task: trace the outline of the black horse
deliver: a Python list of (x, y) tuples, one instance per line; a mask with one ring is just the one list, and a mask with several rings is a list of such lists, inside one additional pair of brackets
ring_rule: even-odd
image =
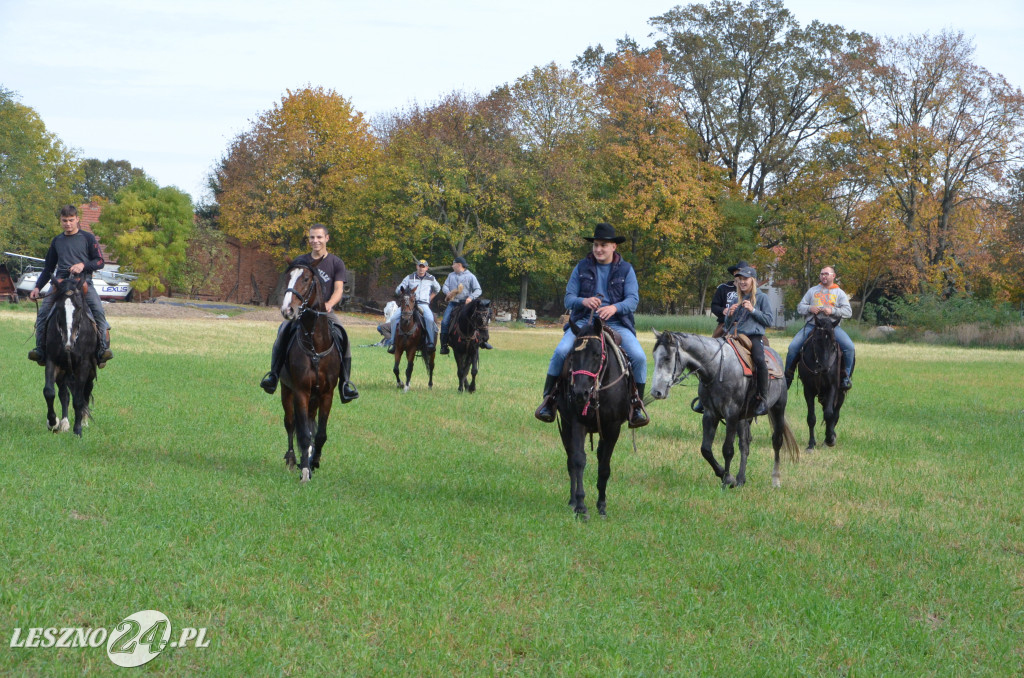
[[(394, 356), (394, 365), (393, 369), (398, 387), (408, 391), (416, 354), (420, 349), (428, 374), (428, 388), (432, 388), (432, 378), (435, 361), (435, 348), (426, 349), (423, 345), (426, 339), (426, 331), (422, 324), (425, 320), (418, 308), (415, 289), (402, 288), (395, 297), (401, 313), (393, 338)], [(403, 353), (406, 357), (406, 377), (404, 385), (400, 377), (400, 364)]]
[(606, 489), (610, 473), (610, 462), (622, 425), (629, 419), (631, 392), (628, 370), (629, 360), (616, 345), (599, 317), (594, 315), (589, 324), (578, 330), (573, 323), (570, 327), (577, 338), (565, 361), (556, 389), (556, 405), (561, 416), (560, 433), (567, 455), (567, 467), (570, 480), (569, 506), (573, 508), (578, 517), (586, 518), (588, 513), (584, 500), (583, 476), (586, 463), (585, 440), (587, 434), (599, 433), (600, 439), (597, 450), (598, 460), (598, 494), (597, 509), (601, 516), (606, 516)]
[[(479, 354), (481, 345), (488, 341), (489, 333), (487, 328), (490, 315), (490, 301), (485, 299), (474, 299), (466, 303), (459, 303), (450, 320), (449, 342), (456, 362), (460, 393), (466, 391), (473, 393), (476, 389), (476, 378), (479, 368)], [(471, 381), (467, 381), (467, 374), (471, 374)]]
[[(285, 319), (298, 324), (286, 353), (286, 360), (280, 376), (282, 405), (284, 410), (284, 422), (288, 439), (288, 449), (284, 458), (289, 468), (294, 469), (297, 462), (293, 447), (293, 435), (297, 435), (301, 456), (299, 462), (302, 482), (308, 482), (314, 469), (319, 468), (323, 448), (327, 438), (327, 426), (333, 402), (333, 394), (339, 378), (341, 363), (341, 357), (332, 336), (331, 327), (315, 265), (294, 264), (287, 272), (288, 286), (280, 310)], [(314, 421), (317, 425), (315, 436), (313, 430)]]
[[(97, 373), (96, 350), (98, 342), (98, 330), (88, 310), (83, 286), (91, 283), (84, 274), (70, 274), (65, 278), (56, 280), (52, 293), (58, 296), (47, 322), (45, 338), (46, 359), (44, 395), (46, 400), (48, 429), (56, 433), (65, 432), (71, 429), (68, 418), (69, 395), (73, 403), (75, 418), (73, 433), (80, 437), (89, 417), (94, 381)], [(55, 385), (58, 391), (62, 410), (61, 420), (57, 419), (54, 408)]]
[(813, 451), (816, 445), (815, 432), (816, 419), (814, 402), (816, 397), (821, 404), (826, 427), (825, 444), (830, 447), (836, 445), (836, 428), (839, 418), (840, 410), (845, 400), (846, 392), (840, 388), (843, 375), (842, 353), (835, 337), (835, 328), (839, 322), (826, 314), (816, 314), (813, 319), (813, 327), (802, 348), (798, 370), (803, 387), (808, 413), (809, 440), (806, 451)]

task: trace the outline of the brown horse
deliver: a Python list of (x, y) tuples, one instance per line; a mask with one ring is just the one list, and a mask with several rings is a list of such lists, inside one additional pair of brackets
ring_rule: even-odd
[[(288, 286), (280, 309), (284, 318), (297, 324), (290, 345), (286, 347), (286, 361), (280, 377), (284, 422), (288, 438), (288, 449), (284, 457), (289, 468), (294, 469), (297, 463), (293, 447), (293, 434), (297, 434), (301, 455), (300, 465), (302, 482), (308, 482), (314, 469), (318, 468), (324, 444), (327, 439), (326, 429), (333, 401), (333, 394), (339, 378), (341, 358), (331, 335), (331, 320), (328, 315), (315, 265), (294, 264), (287, 272)], [(314, 437), (313, 428), (314, 420), (318, 423)]]
[[(426, 339), (425, 330), (421, 324), (424, 320), (418, 309), (415, 290), (403, 288), (395, 295), (401, 314), (393, 339), (394, 351), (394, 372), (398, 388), (408, 391), (417, 349), (421, 352), (428, 374), (428, 388), (432, 388), (432, 378), (434, 367), (435, 349), (426, 350), (421, 345)], [(403, 353), (407, 358), (406, 376), (404, 385), (400, 377), (400, 364)]]

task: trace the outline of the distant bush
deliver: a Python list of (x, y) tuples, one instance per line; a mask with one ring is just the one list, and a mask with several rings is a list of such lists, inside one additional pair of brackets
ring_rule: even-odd
[(868, 323), (882, 325), (893, 325), (917, 331), (945, 332), (957, 326), (970, 325), (999, 328), (1021, 323), (1020, 313), (1007, 304), (995, 304), (989, 301), (980, 301), (965, 295), (944, 299), (934, 295), (922, 295), (914, 299), (897, 298), (890, 300), (883, 299), (876, 304), (868, 303), (863, 316)]
[(639, 314), (634, 317), (637, 332), (645, 332), (655, 329), (662, 331), (684, 332), (694, 334), (711, 335), (717, 325), (717, 321), (713, 316), (699, 315), (657, 315)]

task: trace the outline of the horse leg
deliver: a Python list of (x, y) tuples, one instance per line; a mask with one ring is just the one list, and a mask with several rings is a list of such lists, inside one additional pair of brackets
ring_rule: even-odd
[(311, 475), (310, 462), (313, 450), (309, 416), (309, 395), (295, 390), (293, 400), (296, 432), (299, 446), (301, 450), (301, 457), (299, 461), (302, 482), (309, 482)]
[(815, 432), (816, 420), (815, 407), (816, 389), (809, 387), (810, 385), (804, 382), (804, 394), (807, 407), (807, 423), (809, 430), (809, 441), (805, 452), (811, 452), (815, 449), (816, 443)]
[(433, 382), (432, 378), (434, 367), (435, 350), (434, 352), (433, 348), (429, 353), (424, 355), (424, 357), (428, 373), (428, 389), (432, 389)]
[(839, 420), (841, 407), (845, 400), (846, 392), (839, 389), (836, 395), (831, 422), (827, 421), (826, 436), (826, 444), (830, 447), (834, 446), (837, 440), (836, 427)]
[(394, 358), (394, 365), (393, 370), (396, 380), (397, 388), (403, 388), (403, 384), (400, 377), (400, 366), (401, 358), (404, 352), (396, 347)]
[(466, 381), (465, 377), (466, 373), (466, 354), (454, 349), (453, 350), (457, 367), (458, 391), (459, 393), (463, 393), (465, 388)]
[(296, 458), (294, 452), (293, 442), (294, 432), (294, 403), (292, 390), (287, 386), (281, 383), (281, 397), (284, 414), (284, 425), (286, 429), (288, 442), (288, 447), (284, 459), (289, 470), (294, 470), (296, 466)]
[(479, 357), (479, 347), (474, 347), (471, 353), (472, 355), (470, 362), (471, 380), (467, 390), (471, 393), (474, 393), (476, 389), (476, 378), (478, 373)]
[(835, 403), (837, 399), (837, 395), (838, 385), (834, 383), (830, 385), (827, 393), (827, 397), (823, 406), (823, 416), (826, 426), (825, 444), (829, 447), (834, 447), (836, 440), (835, 425), (837, 418)]
[(611, 474), (610, 467), (610, 462), (616, 443), (621, 431), (621, 422), (617, 422), (602, 430), (601, 437), (597, 450), (598, 458), (598, 479), (597, 483), (598, 493), (597, 508), (600, 516), (606, 517), (606, 487)]
[(567, 453), (567, 468), (570, 480), (570, 492), (569, 505), (578, 517), (586, 519), (588, 512), (585, 505), (585, 492), (583, 482), (583, 477), (586, 464), (585, 440), (586, 434), (585, 427), (578, 421), (574, 420), (564, 425), (561, 432), (563, 443)]
[(752, 437), (750, 420), (742, 420), (738, 426), (738, 434), (740, 453), (740, 467), (736, 479), (736, 487), (742, 487), (745, 483), (746, 478), (745, 475), (750, 445)]
[[(787, 427), (784, 413), (785, 409), (784, 404), (781, 408), (777, 402), (773, 407), (769, 414), (772, 425), (772, 443), (774, 454), (774, 463), (771, 477), (772, 486), (776, 488), (781, 487), (780, 459), (780, 452), (785, 441), (785, 434)], [(795, 441), (792, 445), (796, 447)]]
[(54, 400), (56, 393), (55, 386), (57, 367), (52, 363), (48, 362), (45, 369), (44, 397), (47, 403), (47, 426), (48, 430), (56, 432), (58, 422), (54, 408)]
[(320, 397), (317, 420), (318, 424), (315, 440), (315, 448), (311, 464), (311, 469), (317, 469), (320, 465), (320, 460), (324, 445), (327, 440), (327, 425), (332, 407), (334, 388), (329, 389)]
[(731, 488), (736, 486), (736, 478), (729, 473), (731, 462), (735, 452), (734, 443), (736, 436), (739, 422), (726, 420), (726, 434), (722, 448), (724, 464), (722, 479), (723, 488)]
[(718, 426), (718, 420), (706, 413), (702, 420), (703, 430), (703, 435), (701, 447), (701, 453), (704, 458), (711, 466), (717, 478), (722, 478), (724, 474), (724, 470), (715, 459), (712, 446), (714, 441)]
[(69, 376), (66, 371), (61, 374), (58, 383), (58, 396), (61, 406), (62, 415), (57, 428), (57, 432), (67, 432), (71, 428), (68, 416), (70, 397), (70, 393), (68, 383)]
[(406, 393), (409, 389), (409, 385), (414, 367), (416, 349), (414, 345), (411, 348), (407, 349), (406, 356), (407, 365), (406, 370), (406, 378), (404, 386), (404, 390)]

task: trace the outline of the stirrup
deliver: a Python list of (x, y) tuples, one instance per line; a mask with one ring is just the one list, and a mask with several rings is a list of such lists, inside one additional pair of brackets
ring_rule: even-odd
[(767, 400), (759, 396), (755, 402), (757, 403), (757, 408), (756, 408), (753, 416), (757, 417), (760, 416), (764, 416), (768, 414), (770, 410)]
[(442, 355), (448, 355), (449, 353), (449, 346), (446, 344), (442, 344), (438, 352)]
[(359, 394), (351, 381), (346, 381), (342, 383), (339, 393), (343, 404), (347, 403), (359, 398)]
[(645, 426), (650, 423), (650, 420), (644, 409), (642, 402), (634, 406), (630, 414), (628, 425), (629, 428), (639, 428)]
[(697, 413), (704, 414), (704, 407), (701, 401), (699, 395), (691, 401), (690, 406), (691, 410)]
[(387, 347), (387, 353), (393, 355), (394, 355), (395, 351), (395, 349), (394, 342)]
[(260, 387), (269, 394), (274, 394), (278, 384), (278, 377), (271, 372), (268, 372), (263, 378), (260, 383)]
[(555, 419), (555, 411), (553, 406), (554, 402), (554, 397), (550, 394), (546, 394), (543, 399), (541, 404), (535, 412), (535, 417), (539, 420), (546, 423), (552, 423)]

